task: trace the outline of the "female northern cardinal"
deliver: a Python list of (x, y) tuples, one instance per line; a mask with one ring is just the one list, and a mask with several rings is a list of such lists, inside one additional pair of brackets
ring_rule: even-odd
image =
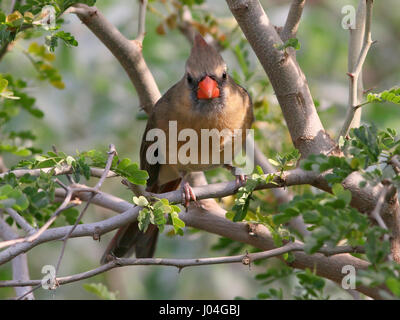
[[(186, 207), (190, 199), (197, 200), (188, 183), (184, 182), (184, 176), (187, 172), (196, 171), (203, 171), (216, 166), (209, 161), (206, 165), (200, 160), (196, 163), (181, 163), (178, 158), (176, 163), (168, 162), (151, 164), (148, 157), (148, 150), (153, 142), (146, 139), (148, 132), (152, 129), (161, 129), (166, 135), (166, 142), (170, 139), (169, 128), (170, 123), (176, 123), (178, 133), (185, 129), (193, 129), (200, 138), (202, 129), (216, 129), (220, 132), (225, 129), (232, 133), (237, 129), (242, 129), (242, 138), (246, 137), (246, 129), (250, 129), (253, 119), (253, 113), (251, 100), (246, 90), (237, 84), (226, 72), (226, 65), (221, 55), (200, 36), (196, 35), (191, 54), (186, 63), (186, 70), (183, 78), (163, 95), (154, 107), (148, 121), (142, 141), (140, 153), (141, 167), (149, 173), (147, 188), (148, 192), (161, 193), (176, 190), (181, 181)], [(117, 257), (128, 256), (135, 251), (137, 257), (152, 257), (154, 253), (158, 234), (157, 226), (150, 224), (146, 232), (141, 232), (138, 227), (138, 223), (134, 222), (120, 229), (114, 237), (103, 256), (102, 263), (106, 262), (109, 254)], [(224, 160), (223, 151), (224, 138), (219, 140), (221, 145), (221, 162), (216, 165), (222, 165)], [(171, 151), (167, 144), (163, 158), (168, 161)], [(177, 141), (177, 150), (183, 145), (186, 141)], [(201, 147), (199, 142), (198, 147), (198, 158), (201, 159)], [(211, 148), (211, 143), (207, 140), (207, 147)]]

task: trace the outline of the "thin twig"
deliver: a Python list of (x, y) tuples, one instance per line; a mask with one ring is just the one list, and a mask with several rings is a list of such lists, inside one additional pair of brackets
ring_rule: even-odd
[[(53, 176), (69, 174), (74, 172), (74, 168), (70, 165), (64, 165), (59, 167), (54, 167), (35, 169), (19, 169), (8, 171), (9, 172), (0, 173), (0, 179), (4, 178), (7, 175), (11, 173), (15, 175), (17, 179), (23, 176), (23, 175), (28, 174), (32, 176), (40, 176), (41, 172), (47, 173), (51, 172)], [(100, 178), (103, 175), (104, 169), (90, 167), (90, 174), (92, 177), (96, 177)], [(109, 171), (106, 178), (116, 177), (118, 176), (115, 172)]]
[(386, 185), (384, 185), (380, 194), (378, 200), (374, 209), (371, 213), (371, 215), (377, 222), (380, 227), (386, 230), (388, 230), (388, 228), (383, 220), (381, 216), (381, 210), (383, 205), (385, 201), (386, 195), (388, 191), (388, 186)]
[(35, 230), (20, 214), (13, 209), (11, 208), (4, 209), (14, 220), (27, 234), (31, 234), (31, 233), (35, 232)]
[[(366, 0), (359, 0), (359, 2), (355, 18), (355, 25), (349, 25), (349, 33), (348, 56), (348, 72), (350, 75), (353, 70), (361, 51), (363, 44), (365, 35), (366, 9)], [(358, 81), (357, 88), (357, 101), (352, 102), (353, 96), (353, 86), (350, 82), (348, 90), (348, 107), (353, 108), (355, 103), (359, 104), (364, 93), (363, 87), (362, 74), (361, 70), (359, 77), (360, 81)], [(349, 129), (359, 127), (361, 119), (361, 115), (362, 111), (357, 107), (354, 113), (353, 119)]]
[(345, 137), (347, 136), (351, 127), (357, 107), (358, 103), (358, 83), (361, 71), (366, 58), (368, 52), (370, 48), (373, 43), (371, 36), (372, 12), (373, 4), (373, 0), (366, 0), (366, 9), (365, 28), (364, 41), (363, 46), (359, 55), (356, 63), (353, 68), (351, 72), (348, 73), (349, 78), (350, 106), (348, 109), (345, 121), (339, 133), (338, 140), (341, 136)]
[(400, 175), (400, 162), (396, 156), (395, 156), (390, 159), (389, 164), (391, 164), (393, 169), (396, 173), (398, 175)]
[(24, 238), (18, 238), (16, 239), (8, 240), (0, 242), (0, 249), (15, 245), (16, 244), (21, 243), (26, 241), (26, 239)]
[(128, 189), (132, 191), (137, 197), (142, 196), (147, 197), (145, 198), (150, 198), (155, 196), (155, 194), (151, 193), (146, 191), (144, 187), (139, 185), (136, 185), (132, 183), (126, 179), (122, 179), (121, 183), (128, 187)]
[[(196, 207), (190, 208), (187, 213), (180, 213), (179, 217), (185, 222), (186, 226), (202, 230), (238, 241), (246, 243), (264, 251), (274, 248), (272, 237), (267, 228), (259, 224), (254, 231), (254, 236), (249, 236), (247, 225), (246, 223), (236, 223), (226, 219), (224, 210), (217, 205), (212, 205), (213, 200), (205, 200), (205, 206), (201, 209)], [(136, 221), (140, 208), (134, 206), (130, 203), (112, 195), (102, 192), (93, 198), (92, 203), (114, 211), (120, 213), (117, 215), (98, 222), (78, 225), (70, 237), (93, 237), (94, 234), (101, 235)], [(363, 269), (368, 266), (368, 262), (349, 255), (342, 255), (339, 257), (326, 257), (322, 255), (314, 255), (310, 256), (302, 252), (294, 252), (295, 260), (291, 263), (291, 267), (303, 269), (318, 266), (317, 273), (337, 282), (342, 278), (340, 271), (343, 265), (351, 264), (357, 269)], [(43, 243), (62, 239), (70, 230), (73, 226), (67, 226), (49, 229), (36, 241), (32, 243), (23, 243), (7, 249), (0, 252), (0, 264), (3, 264), (24, 252), (26, 252)], [(359, 291), (369, 296), (380, 299), (379, 288), (372, 288), (360, 286)], [(82, 201), (87, 201), (92, 192), (83, 192), (78, 195)], [(66, 191), (60, 188), (58, 190), (63, 199)]]
[[(70, 184), (72, 184), (76, 183), (74, 179), (72, 178), (70, 174), (66, 174), (66, 176)], [(52, 148), (55, 154), (56, 153), (58, 156), (58, 150), (56, 146), (54, 145), (52, 145)]]
[(42, 285), (41, 283), (39, 284), (35, 286), (25, 293), (20, 296), (18, 296), (18, 297), (14, 299), (17, 300), (22, 300), (27, 296), (30, 294), (33, 294), (33, 292), (43, 286)]
[(68, 233), (63, 239), (63, 244), (57, 264), (56, 269), (56, 273), (57, 275), (61, 262), (62, 258), (64, 254), (67, 242), (72, 233), (80, 222), (94, 197), (101, 187), (107, 176), (111, 168), (114, 157), (117, 153), (114, 145), (110, 144), (109, 148), (108, 157), (105, 168), (102, 175), (97, 183), (93, 189), (90, 197), (85, 206), (76, 220), (75, 223)]
[[(105, 272), (117, 267), (128, 266), (147, 265), (172, 266), (181, 270), (186, 267), (233, 263), (241, 263), (246, 264), (256, 261), (276, 257), (289, 252), (300, 251), (304, 251), (304, 244), (296, 242), (289, 243), (281, 247), (261, 252), (253, 253), (242, 255), (205, 258), (183, 259), (153, 258), (116, 258), (106, 264), (94, 269), (71, 276), (56, 278), (57, 284), (61, 285), (86, 279)], [(365, 251), (362, 247), (340, 246), (338, 247), (330, 248), (324, 247), (317, 252), (329, 256), (346, 253), (361, 253)], [(0, 287), (33, 286), (41, 283), (42, 280), (16, 281), (7, 280), (5, 281), (0, 281)], [(249, 260), (244, 261), (245, 258)]]
[(26, 238), (26, 241), (31, 242), (35, 241), (45, 230), (47, 230), (56, 219), (60, 213), (67, 209), (72, 197), (73, 193), (73, 189), (69, 188), (67, 192), (66, 196), (62, 204), (61, 204), (50, 218), (38, 231)]
[(180, 12), (180, 21), (178, 25), (178, 28), (181, 32), (186, 38), (190, 44), (193, 44), (196, 33), (197, 32), (192, 23), (192, 15), (188, 7), (185, 5)]
[(141, 43), (142, 43), (146, 32), (145, 29), (146, 12), (148, 0), (138, 0), (139, 2), (139, 9), (138, 28), (138, 34), (136, 38), (136, 41), (138, 41)]

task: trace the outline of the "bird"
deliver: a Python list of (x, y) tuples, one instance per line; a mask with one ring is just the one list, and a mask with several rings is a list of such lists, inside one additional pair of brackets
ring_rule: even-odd
[[(227, 66), (219, 52), (212, 46), (208, 44), (200, 34), (196, 34), (189, 58), (186, 62), (184, 76), (159, 99), (151, 111), (143, 136), (140, 151), (140, 167), (148, 172), (149, 176), (146, 191), (154, 193), (162, 193), (176, 190), (181, 186), (186, 209), (191, 200), (196, 201), (196, 196), (191, 187), (185, 180), (186, 174), (195, 171), (204, 171), (214, 167), (223, 166), (229, 169), (235, 168), (230, 164), (222, 162), (224, 154), (224, 143), (229, 140), (220, 136), (220, 162), (214, 163), (210, 161), (197, 161), (197, 163), (187, 163), (179, 159), (174, 163), (168, 161), (172, 148), (166, 147), (163, 156), (164, 162), (149, 161), (148, 153), (154, 143), (146, 138), (151, 129), (159, 129), (166, 133), (166, 141), (170, 140), (169, 127), (171, 123), (176, 124), (177, 133), (188, 128), (200, 136), (203, 129), (231, 132), (233, 137), (235, 130), (240, 129), (243, 141), (254, 120), (252, 102), (249, 93), (230, 76), (227, 71)], [(145, 233), (141, 232), (136, 221), (119, 229), (107, 248), (101, 260), (104, 264), (112, 257), (126, 257), (132, 255), (134, 251), (137, 258), (144, 258), (153, 257), (159, 232), (157, 226), (150, 224)], [(177, 141), (177, 150), (184, 145), (186, 141)], [(238, 175), (236, 183), (245, 181), (243, 175)], [(154, 156), (160, 156), (160, 148), (152, 151)], [(200, 143), (197, 147), (199, 159), (202, 151)]]

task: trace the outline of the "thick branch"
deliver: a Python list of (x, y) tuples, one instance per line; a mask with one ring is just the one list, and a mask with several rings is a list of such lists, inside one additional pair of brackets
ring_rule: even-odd
[[(226, 211), (219, 207), (214, 200), (202, 200), (202, 209), (191, 205), (188, 212), (180, 212), (180, 218), (184, 221), (186, 225), (192, 227), (248, 244), (265, 251), (275, 248), (273, 239), (268, 229), (261, 225), (255, 225), (252, 229), (252, 235), (250, 235), (248, 223), (236, 223), (226, 219), (225, 216)], [(83, 225), (78, 225), (71, 237), (87, 236), (92, 236), (95, 232), (100, 235), (133, 221), (136, 219), (139, 209), (133, 208), (131, 204), (114, 196), (100, 192), (93, 198), (92, 203), (122, 213), (118, 216), (107, 219), (101, 222)], [(319, 275), (340, 283), (343, 276), (341, 272), (343, 266), (351, 264), (357, 269), (362, 269), (368, 266), (367, 262), (345, 254), (338, 255), (334, 257), (326, 257), (320, 254), (309, 255), (299, 252), (294, 253), (296, 259), (290, 266), (302, 269), (309, 268), (316, 271)], [(0, 264), (11, 259), (21, 252), (26, 251), (41, 243), (61, 238), (68, 231), (70, 227), (48, 229), (36, 243), (30, 244), (19, 244), (0, 253)], [(356, 289), (369, 296), (376, 298), (380, 298), (379, 291), (377, 288), (371, 288), (361, 287)], [(79, 195), (80, 199), (84, 201), (89, 197), (90, 193), (81, 192)], [(60, 193), (65, 192), (63, 189), (58, 189)]]
[(324, 129), (316, 111), (313, 100), (303, 73), (295, 60), (284, 52), (276, 48), (276, 44), (282, 44), (282, 40), (269, 20), (258, 0), (227, 0), (229, 7), (267, 74), (273, 87), (282, 110), (295, 147), (300, 151), (303, 157), (307, 157), (310, 154), (315, 154), (327, 152), (333, 149), (335, 145)]

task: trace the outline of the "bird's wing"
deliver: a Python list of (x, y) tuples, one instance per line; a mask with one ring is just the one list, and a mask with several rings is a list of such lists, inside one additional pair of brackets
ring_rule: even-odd
[[(161, 169), (161, 163), (150, 164), (147, 160), (146, 154), (150, 146), (154, 145), (154, 141), (146, 141), (146, 134), (152, 129), (157, 128), (165, 131), (169, 129), (167, 124), (165, 128), (165, 124), (175, 112), (174, 111), (177, 106), (172, 103), (178, 95), (179, 96), (181, 82), (179, 82), (171, 87), (156, 103), (149, 117), (143, 136), (140, 151), (140, 161), (141, 169), (147, 171), (149, 175), (149, 178), (147, 182), (148, 190), (153, 187), (157, 188), (156, 186), (158, 181)], [(158, 158), (160, 150), (151, 150), (150, 154), (154, 154)], [(160, 120), (162, 120), (163, 125), (160, 128)]]
[[(147, 123), (142, 139), (140, 150), (140, 166), (142, 170), (146, 170), (148, 172), (149, 176), (147, 183), (148, 188), (150, 188), (157, 182), (160, 169), (160, 163), (150, 164), (147, 160), (146, 154), (148, 149), (154, 142), (146, 140), (146, 136), (149, 131), (154, 128), (154, 123), (155, 123), (153, 114), (151, 115)], [(154, 156), (158, 156), (158, 150), (154, 150)]]

